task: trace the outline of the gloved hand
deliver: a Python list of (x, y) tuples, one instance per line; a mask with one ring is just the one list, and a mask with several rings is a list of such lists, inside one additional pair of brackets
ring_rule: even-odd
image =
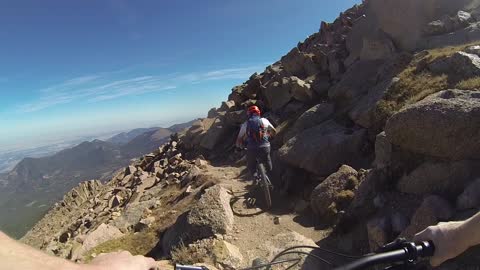
[(450, 259), (455, 258), (470, 247), (467, 241), (468, 237), (462, 229), (463, 222), (442, 222), (435, 226), (431, 226), (414, 236), (414, 241), (433, 241), (435, 248), (434, 256), (430, 260), (431, 265), (435, 267)]
[(153, 259), (142, 256), (132, 256), (128, 251), (123, 251), (121, 252), (111, 253), (105, 254), (101, 254), (92, 261), (88, 266), (94, 267), (91, 270), (105, 270), (109, 269), (122, 270), (160, 270)]

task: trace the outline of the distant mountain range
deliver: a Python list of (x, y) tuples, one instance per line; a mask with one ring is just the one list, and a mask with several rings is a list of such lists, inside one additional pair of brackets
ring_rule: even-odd
[(129, 142), (135, 138), (136, 137), (142, 134), (150, 131), (154, 131), (160, 129), (159, 127), (153, 127), (151, 128), (142, 128), (134, 129), (128, 132), (123, 132), (112, 137), (106, 140), (108, 142), (121, 145)]
[(109, 179), (116, 170), (130, 163), (130, 160), (152, 151), (169, 140), (170, 135), (192, 125), (192, 121), (167, 128), (153, 128), (137, 129), (116, 135), (105, 141), (97, 140), (82, 142), (74, 147), (63, 150), (51, 156), (38, 158), (25, 158), (16, 165), (11, 172), (0, 174), (0, 229), (16, 237), (20, 237), (39, 219), (52, 204), (62, 198), (64, 194), (80, 182), (91, 179), (98, 179), (102, 180)]

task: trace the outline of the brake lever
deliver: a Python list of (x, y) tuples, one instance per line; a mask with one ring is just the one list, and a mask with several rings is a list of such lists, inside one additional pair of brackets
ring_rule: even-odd
[(428, 269), (426, 265), (419, 262), (416, 249), (414, 243), (408, 241), (404, 238), (399, 238), (394, 241), (386, 244), (378, 249), (375, 253), (382, 253), (400, 249), (408, 249), (411, 255), (410, 259), (395, 265), (389, 266), (384, 270), (403, 270), (401, 269), (409, 270), (411, 269), (424, 270)]
[(406, 247), (407, 241), (405, 238), (399, 238), (394, 241), (390, 243), (388, 243), (378, 249), (375, 253), (382, 253), (395, 250)]

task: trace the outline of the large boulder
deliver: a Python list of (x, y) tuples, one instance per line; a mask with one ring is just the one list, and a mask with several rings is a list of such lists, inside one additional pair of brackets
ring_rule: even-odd
[(330, 77), (326, 75), (317, 75), (313, 77), (309, 77), (312, 90), (319, 96), (323, 97), (328, 95), (328, 90), (330, 89), (331, 85), (330, 81)]
[[(311, 195), (311, 206), (313, 210), (320, 219), (328, 223), (334, 218), (337, 211), (344, 209), (348, 206), (349, 200), (353, 199), (353, 196), (347, 199), (348, 195), (346, 191), (352, 191), (356, 189), (358, 185), (358, 173), (355, 169), (343, 164), (337, 172), (331, 175), (318, 185), (313, 191)], [(342, 200), (348, 200), (346, 202)], [(348, 205), (341, 205), (346, 204)]]
[(280, 109), (290, 102), (293, 96), (291, 90), (289, 86), (289, 78), (284, 78), (279, 81), (272, 82), (266, 86), (264, 90), (264, 94), (266, 98), (267, 104), (268, 102), (270, 108), (275, 111)]
[(402, 177), (397, 184), (397, 189), (402, 192), (412, 194), (422, 195), (431, 194), (437, 194), (453, 198), (459, 195), (464, 189), (474, 175), (474, 169), (480, 165), (480, 162), (464, 161), (458, 161), (456, 162), (425, 162), (408, 174)]
[(212, 237), (216, 234), (227, 234), (232, 230), (234, 219), (232, 210), (230, 206), (230, 196), (227, 190), (217, 185), (206, 190), (200, 199), (190, 211), (182, 215), (177, 219), (176, 223), (165, 232), (162, 237), (162, 250), (168, 253), (180, 243), (189, 244), (201, 239)]
[(322, 103), (314, 106), (301, 115), (295, 122), (292, 128), (288, 130), (287, 134), (285, 136), (285, 141), (290, 139), (300, 132), (306, 129), (313, 127), (322, 123), (327, 120), (333, 115), (334, 111), (334, 105), (327, 103)]
[(225, 116), (225, 121), (227, 125), (232, 126), (236, 126), (240, 125), (247, 120), (247, 112), (246, 114), (245, 110), (236, 110), (238, 111), (234, 111), (228, 112)]
[(463, 79), (478, 76), (480, 75), (480, 57), (475, 54), (471, 54), (464, 52), (460, 51), (448, 57), (439, 58), (430, 63), (428, 67), (429, 70), (434, 73), (439, 74), (456, 75)]
[(360, 60), (383, 60), (391, 58), (394, 56), (396, 49), (394, 44), (392, 41), (385, 33), (378, 31), (374, 36), (370, 37), (363, 37), (363, 44), (362, 48), (360, 52)]
[(391, 144), (387, 139), (385, 132), (382, 132), (376, 136), (375, 145), (375, 159), (373, 164), (375, 168), (380, 169), (382, 169), (390, 166), (391, 165), (392, 155), (392, 146)]
[(215, 241), (212, 250), (213, 256), (216, 263), (226, 267), (230, 269), (238, 269), (244, 265), (244, 259), (242, 254), (238, 247), (223, 240)]
[(471, 0), (460, 0), (456, 1), (446, 0), (426, 0), (422, 1), (414, 0), (405, 0), (401, 1), (395, 0), (371, 0), (366, 3), (366, 16), (368, 20), (372, 20), (377, 26), (380, 29), (393, 39), (394, 43), (403, 50), (414, 50), (423, 34), (422, 29), (430, 22), (444, 14), (451, 14), (463, 8)]
[(343, 107), (351, 105), (361, 97), (366, 94), (367, 94), (371, 87), (375, 86), (375, 78), (379, 67), (382, 63), (382, 61), (359, 61), (352, 65), (342, 77), (341, 81), (329, 89), (328, 96), (337, 104)]
[(220, 119), (217, 118), (210, 127), (201, 140), (200, 145), (202, 147), (208, 150), (213, 150), (218, 144), (224, 140), (226, 136), (230, 133), (230, 130), (226, 123)]
[(281, 58), (281, 62), (283, 67), (285, 71), (291, 75), (296, 76), (302, 78), (310, 76), (315, 74), (320, 71), (320, 66), (315, 62), (313, 54), (307, 54), (302, 52), (296, 47), (291, 50), (288, 54)]
[(462, 45), (477, 41), (480, 39), (480, 22), (470, 24), (468, 27), (456, 31), (452, 33), (447, 33), (442, 35), (428, 36), (420, 40), (418, 44), (418, 49), (429, 49), (442, 47)]
[[(305, 236), (293, 231), (290, 231), (275, 235), (265, 242), (266, 243), (258, 248), (263, 253), (267, 253), (268, 261), (276, 258), (274, 257), (287, 248), (295, 246), (310, 246), (317, 247), (317, 244), (313, 240), (306, 237)], [(317, 260), (311, 260), (307, 258), (307, 259), (301, 261), (299, 265), (292, 269), (322, 269)], [(300, 257), (296, 254), (288, 254), (281, 257), (284, 259), (294, 259)], [(300, 248), (296, 250), (308, 253), (312, 253), (312, 250), (307, 248)]]
[(427, 25), (423, 30), (424, 34), (428, 36), (438, 35), (453, 32), (459, 29), (464, 28), (474, 21), (473, 17), (470, 13), (460, 10), (453, 16), (444, 15), (440, 20), (436, 20), (429, 23)]
[(216, 118), (206, 118), (194, 122), (190, 128), (186, 131), (182, 138), (183, 143), (189, 148), (191, 148), (195, 146), (198, 146), (207, 132), (212, 126), (216, 120)]
[(233, 109), (233, 107), (234, 109), (236, 104), (235, 101), (231, 100), (227, 101), (222, 102), (220, 109), (222, 111), (227, 111), (227, 112)]
[(427, 24), (427, 26), (423, 29), (423, 33), (427, 36), (433, 36), (447, 33), (448, 31), (448, 24), (443, 20), (436, 20)]
[(454, 90), (446, 90), (429, 96), (423, 100), (415, 104), (406, 107), (395, 114), (388, 120), (385, 129), (388, 140), (393, 144), (402, 148), (413, 152), (435, 157), (453, 160), (474, 159), (480, 159), (480, 120), (480, 92), (476, 91)]
[(472, 45), (474, 46), (470, 46), (463, 50), (467, 53), (476, 55), (480, 56), (480, 45)]
[(372, 31), (375, 27), (375, 22), (365, 17), (361, 17), (353, 23), (352, 30), (348, 34), (346, 38), (346, 45), (349, 55), (345, 61), (345, 65), (349, 66), (355, 62), (360, 56), (362, 49), (363, 49), (364, 39), (372, 34)]
[(356, 191), (355, 192), (355, 196), (352, 201), (349, 207), (348, 211), (348, 215), (357, 218), (362, 218), (366, 216), (370, 216), (371, 214), (375, 213), (377, 206), (383, 207), (377, 203), (379, 198), (384, 196), (380, 194), (385, 193), (385, 186), (389, 179), (384, 170), (374, 169), (367, 172), (364, 178), (360, 183)]
[(370, 88), (366, 94), (357, 101), (353, 107), (348, 113), (349, 118), (359, 125), (365, 128), (370, 128), (375, 125), (376, 118), (376, 114), (377, 104), (384, 96), (387, 92), (393, 85), (399, 81), (398, 77), (392, 79), (388, 79), (380, 83), (375, 86)]
[(113, 225), (118, 228), (123, 232), (127, 232), (135, 227), (145, 215), (149, 208), (153, 207), (155, 204), (155, 200), (154, 199), (150, 200), (141, 202), (129, 203), (123, 212), (121, 216), (117, 218), (113, 221)]
[(462, 194), (459, 195), (457, 199), (456, 204), (457, 209), (462, 210), (472, 209), (480, 207), (480, 178), (479, 178), (469, 184), (462, 193)]
[(449, 202), (441, 197), (434, 195), (425, 198), (421, 205), (416, 211), (412, 217), (410, 221), (410, 225), (401, 233), (401, 237), (406, 237), (411, 239), (415, 234), (423, 230), (429, 226), (437, 224), (440, 221), (446, 221), (450, 219), (453, 215), (453, 210)]
[(117, 228), (113, 226), (102, 223), (97, 229), (87, 235), (83, 242), (83, 244), (82, 248), (83, 252), (86, 252), (99, 245), (108, 241), (119, 238), (119, 237), (123, 236), (123, 233)]
[(345, 71), (345, 67), (343, 62), (344, 60), (342, 54), (342, 52), (338, 50), (332, 50), (327, 54), (328, 64), (328, 68), (330, 75), (331, 79), (338, 79), (342, 76)]
[(391, 231), (391, 222), (389, 218), (385, 217), (375, 217), (367, 222), (367, 232), (369, 243), (370, 251), (374, 252), (384, 245), (389, 242)]
[(317, 126), (304, 130), (288, 141), (279, 149), (279, 156), (282, 161), (294, 167), (301, 168), (313, 173), (320, 175), (328, 175), (334, 172), (343, 164), (358, 164), (362, 159), (361, 151), (364, 145), (366, 134), (366, 130), (355, 130), (346, 128), (332, 121), (328, 121)]
[(246, 96), (242, 95), (241, 88), (236, 87), (232, 89), (232, 93), (228, 96), (228, 100), (231, 100), (235, 102), (235, 104), (240, 104), (247, 100), (248, 99)]
[(293, 98), (302, 102), (310, 102), (313, 97), (313, 90), (309, 84), (295, 76), (285, 77), (278, 81), (273, 82), (267, 85), (264, 91), (265, 96), (268, 104), (269, 104), (271, 109), (275, 111), (280, 109), (289, 103)]
[(291, 91), (294, 98), (299, 101), (306, 103), (310, 102), (313, 98), (313, 90), (311, 89), (311, 85), (302, 80), (297, 77), (292, 76), (290, 79)]

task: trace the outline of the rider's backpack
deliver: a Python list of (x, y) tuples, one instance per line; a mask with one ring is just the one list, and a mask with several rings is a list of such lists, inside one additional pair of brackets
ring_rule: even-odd
[(268, 138), (266, 134), (266, 128), (263, 123), (263, 122), (259, 116), (252, 116), (247, 122), (247, 128), (246, 133), (248, 142), (250, 143), (257, 144), (261, 144), (265, 142), (268, 142)]

